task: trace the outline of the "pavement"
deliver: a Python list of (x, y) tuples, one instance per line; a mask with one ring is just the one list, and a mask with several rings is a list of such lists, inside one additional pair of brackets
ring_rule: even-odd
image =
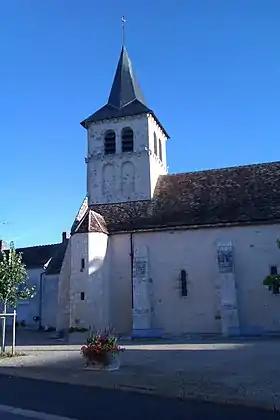
[(221, 342), (218, 338), (214, 339), (198, 339), (185, 342), (178, 340), (147, 342), (129, 342), (125, 345), (126, 351), (121, 354), (121, 369), (116, 372), (94, 372), (83, 369), (83, 361), (79, 352), (80, 346), (75, 344), (68, 345), (51, 340), (48, 335), (33, 334), (29, 340), (19, 337), (18, 350), (26, 352), (26, 356), (0, 360), (0, 373), (11, 376), (41, 380), (48, 380), (52, 382), (108, 389), (131, 390), (146, 394), (185, 399), (197, 399), (214, 402), (265, 408), (271, 410), (280, 410), (280, 364), (279, 360), (280, 348), (280, 339), (252, 340), (233, 340)]
[(28, 419), (51, 420), (93, 420), (97, 419), (104, 420), (118, 419), (123, 420), (143, 420), (143, 418), (159, 418), (163, 420), (182, 420), (187, 418), (191, 420), (230, 420), (246, 420), (250, 419), (259, 420), (277, 420), (280, 414), (260, 409), (189, 400), (172, 399), (118, 390), (108, 390), (92, 387), (72, 385), (28, 378), (19, 378), (0, 375), (0, 420), (22, 420)]

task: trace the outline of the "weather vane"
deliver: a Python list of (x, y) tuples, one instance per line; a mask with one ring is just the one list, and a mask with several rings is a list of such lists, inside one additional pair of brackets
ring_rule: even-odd
[(125, 46), (125, 28), (126, 20), (124, 16), (123, 15), (121, 20), (122, 22), (122, 45)]

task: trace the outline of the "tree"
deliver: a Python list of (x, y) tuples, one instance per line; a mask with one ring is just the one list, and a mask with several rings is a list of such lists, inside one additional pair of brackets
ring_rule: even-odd
[[(269, 290), (273, 292), (273, 294), (279, 294), (280, 290), (280, 273), (277, 273), (277, 269), (276, 272), (269, 275), (263, 280), (263, 284), (268, 287)], [(280, 249), (280, 238), (278, 238), (276, 242), (279, 249)]]
[[(26, 300), (35, 296), (35, 287), (28, 287), (26, 283), (28, 279), (26, 268), (22, 260), (22, 254), (17, 252), (16, 251), (12, 242), (11, 242), (9, 250), (0, 252), (0, 301), (3, 305), (3, 313), (6, 314), (9, 306), (15, 308), (19, 300)], [(3, 317), (2, 324), (2, 346), (1, 351), (5, 353), (6, 317)]]

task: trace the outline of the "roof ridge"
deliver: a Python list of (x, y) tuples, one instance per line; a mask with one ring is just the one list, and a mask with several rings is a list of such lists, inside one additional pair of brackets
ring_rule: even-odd
[(16, 250), (23, 249), (39, 248), (48, 247), (53, 246), (60, 245), (60, 243), (54, 243), (50, 244), (36, 245), (24, 247), (19, 247), (15, 248)]
[(108, 233), (105, 230), (101, 225), (101, 224), (98, 219), (97, 215), (101, 217), (103, 219), (104, 223), (106, 223), (103, 216), (99, 213), (94, 211), (95, 210), (90, 209), (89, 212), (90, 210), (90, 216), (94, 216), (95, 219), (103, 234), (104, 233)]
[(230, 170), (242, 168), (246, 169), (246, 168), (266, 166), (277, 164), (279, 164), (280, 166), (280, 161), (274, 161), (272, 162), (255, 163), (249, 164), (241, 165), (225, 167), (217, 168), (213, 168), (190, 171), (174, 173), (164, 174), (166, 175), (160, 175), (160, 177), (168, 177), (189, 174), (187, 175), (193, 174), (197, 174), (205, 172), (213, 172)]

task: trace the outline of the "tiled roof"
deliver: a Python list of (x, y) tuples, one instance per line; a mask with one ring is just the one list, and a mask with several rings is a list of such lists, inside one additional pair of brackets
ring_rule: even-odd
[(116, 232), (169, 227), (216, 226), (222, 224), (263, 223), (280, 222), (280, 162), (268, 163), (188, 173), (166, 175), (159, 177), (153, 199), (149, 201), (142, 201), (114, 204), (92, 205), (89, 208), (103, 217), (109, 232)]
[(17, 248), (17, 252), (19, 252), (23, 254), (23, 261), (25, 264), (27, 268), (39, 268), (44, 266), (53, 256), (57, 251), (59, 247), (62, 244), (51, 244), (49, 245), (45, 245), (37, 246), (22, 248)]
[(79, 233), (96, 232), (108, 233), (105, 220), (104, 219), (101, 215), (89, 209), (80, 223), (75, 230), (79, 232)]
[(86, 213), (86, 212), (88, 208), (88, 198), (86, 195), (78, 211), (71, 228), (71, 232), (73, 232), (76, 228)]
[[(17, 248), (16, 251), (22, 254), (22, 259), (27, 269), (43, 268), (46, 264), (47, 268), (45, 272), (47, 274), (59, 274), (68, 242), (66, 239), (64, 242), (56, 244), (44, 245), (29, 247), (21, 248)], [(9, 252), (8, 248), (5, 252)]]
[(69, 240), (67, 238), (63, 243), (59, 244), (47, 268), (45, 273), (49, 275), (55, 274), (59, 274), (60, 272), (64, 257)]

